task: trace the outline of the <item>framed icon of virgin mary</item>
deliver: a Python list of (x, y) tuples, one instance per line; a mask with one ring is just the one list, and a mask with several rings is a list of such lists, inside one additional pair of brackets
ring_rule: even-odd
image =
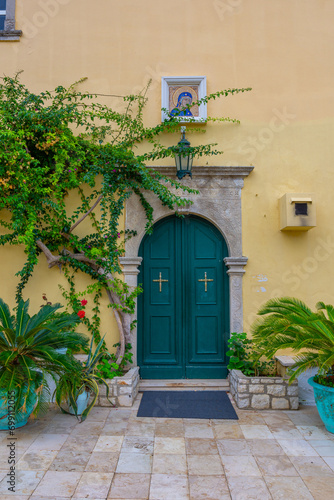
[(162, 77), (162, 121), (166, 120), (172, 116), (176, 118), (181, 122), (205, 122), (207, 117), (206, 103), (197, 104), (199, 100), (206, 96), (206, 76), (197, 76), (195, 77)]

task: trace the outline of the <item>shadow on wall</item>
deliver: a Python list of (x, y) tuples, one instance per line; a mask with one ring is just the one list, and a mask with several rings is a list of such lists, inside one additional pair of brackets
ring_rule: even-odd
[(308, 370), (301, 374), (298, 378), (299, 396), (299, 400), (300, 404), (315, 406), (314, 392), (312, 387), (308, 383), (308, 379), (316, 374), (319, 368), (312, 368), (314, 369)]

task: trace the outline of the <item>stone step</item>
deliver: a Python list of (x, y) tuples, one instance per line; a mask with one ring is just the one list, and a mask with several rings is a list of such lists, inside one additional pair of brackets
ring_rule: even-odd
[(152, 380), (154, 379), (146, 380), (141, 379), (139, 383), (139, 392), (150, 391), (157, 390), (155, 391), (168, 390), (216, 390), (229, 391), (229, 384), (228, 379), (182, 379)]

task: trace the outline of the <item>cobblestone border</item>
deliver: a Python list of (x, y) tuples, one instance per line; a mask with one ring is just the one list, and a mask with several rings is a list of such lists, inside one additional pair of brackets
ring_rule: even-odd
[[(111, 379), (105, 379), (109, 387), (109, 399), (116, 407), (131, 407), (138, 393), (139, 385), (139, 367), (133, 367), (125, 375)], [(107, 407), (111, 405), (106, 396), (106, 389), (104, 386), (100, 386), (100, 393), (97, 402), (95, 406)]]
[(277, 410), (297, 410), (299, 406), (298, 389), (298, 380), (294, 380), (290, 386), (288, 380), (282, 377), (248, 377), (238, 370), (231, 370), (229, 374), (230, 391), (236, 403), (238, 408), (243, 409), (268, 410), (268, 409)]

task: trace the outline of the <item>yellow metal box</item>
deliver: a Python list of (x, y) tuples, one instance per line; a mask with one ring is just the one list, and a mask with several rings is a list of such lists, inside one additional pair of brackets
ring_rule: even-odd
[(280, 230), (297, 230), (302, 231), (308, 230), (316, 226), (316, 218), (315, 195), (314, 193), (286, 193), (279, 199), (280, 207)]

